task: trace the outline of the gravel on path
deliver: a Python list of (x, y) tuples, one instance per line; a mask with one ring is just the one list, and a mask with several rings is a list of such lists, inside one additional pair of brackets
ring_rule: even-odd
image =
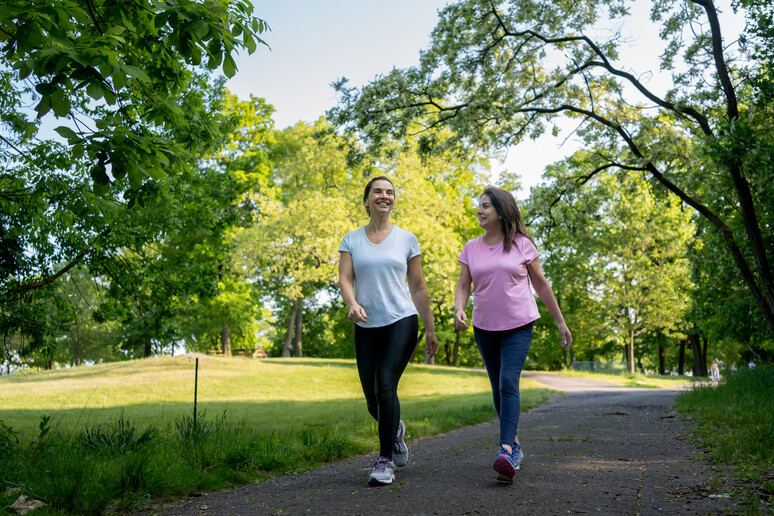
[(498, 446), (499, 429), (496, 420), (436, 436), (409, 441), (411, 460), (405, 468), (396, 468), (396, 482), (389, 487), (367, 488), (365, 479), (376, 457), (374, 453), (324, 465), (307, 473), (280, 477), (267, 481), (160, 505), (142, 514), (227, 516), (291, 514), (394, 515), (533, 514), (537, 515), (582, 514), (617, 515), (692, 514), (737, 514), (743, 510), (735, 499), (725, 494), (722, 482), (713, 481), (713, 472), (686, 435), (691, 421), (682, 420), (671, 406), (680, 389), (636, 389), (588, 380), (543, 373), (526, 372), (522, 375), (568, 394), (521, 415), (519, 436), (525, 456), (513, 485), (497, 484), (492, 466)]

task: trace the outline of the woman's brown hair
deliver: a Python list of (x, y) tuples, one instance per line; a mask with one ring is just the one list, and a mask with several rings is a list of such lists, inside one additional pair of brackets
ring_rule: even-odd
[(482, 195), (488, 196), (494, 208), (500, 217), (503, 234), (503, 247), (505, 252), (510, 252), (516, 235), (523, 235), (534, 243), (533, 239), (529, 234), (521, 216), (520, 211), (513, 195), (508, 191), (492, 186), (487, 186)]

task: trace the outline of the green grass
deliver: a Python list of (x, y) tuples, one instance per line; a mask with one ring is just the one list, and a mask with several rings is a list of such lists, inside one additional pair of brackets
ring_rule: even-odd
[(774, 367), (763, 365), (751, 371), (746, 368), (726, 374), (724, 379), (716, 386), (708, 384), (696, 385), (677, 400), (676, 406), (681, 413), (695, 420), (694, 432), (702, 447), (707, 450), (711, 459), (727, 475), (729, 471), (742, 480), (751, 483), (754, 487), (743, 487), (740, 494), (746, 499), (745, 509), (748, 514), (768, 513), (774, 503), (774, 482), (771, 477), (774, 472)]
[[(2, 495), (9, 486), (19, 486), (27, 495), (50, 504), (41, 513), (99, 514), (109, 507), (128, 511), (142, 507), (150, 497), (171, 497), (264, 479), (270, 476), (307, 470), (327, 461), (375, 451), (377, 447), (376, 425), (367, 412), (353, 360), (283, 359), (201, 359), (199, 364), (197, 424), (193, 424), (194, 361), (186, 357), (149, 359), (53, 371), (16, 374), (0, 378), (0, 507), (7, 507), (13, 499)], [(399, 393), (410, 440), (493, 419), (494, 415), (488, 381), (485, 372), (438, 366), (410, 365), (401, 381)], [(523, 379), (521, 399), (525, 411), (549, 399), (554, 392)]]
[[(194, 360), (185, 357), (140, 360), (61, 370), (17, 374), (0, 377), (0, 419), (27, 438), (35, 435), (40, 415), (52, 416), (52, 428), (63, 433), (77, 433), (82, 427), (102, 424), (122, 418), (141, 426), (152, 425), (164, 427), (191, 411), (194, 397)], [(227, 411), (228, 419), (256, 428), (282, 431), (298, 425), (318, 425), (367, 416), (354, 360), (280, 359), (257, 360), (236, 358), (231, 359), (203, 359), (199, 361), (198, 408), (211, 414)], [(410, 417), (415, 408), (421, 413), (432, 413), (436, 405), (452, 409), (490, 403), (489, 384), (484, 372), (438, 366), (410, 365), (401, 381), (399, 393), (403, 410)], [(534, 390), (535, 384), (526, 381), (522, 384), (527, 392)]]
[(699, 381), (706, 381), (706, 378), (695, 378), (687, 376), (655, 375), (646, 375), (639, 373), (632, 375), (627, 373), (621, 374), (594, 373), (583, 371), (564, 370), (557, 374), (576, 377), (585, 378), (601, 381), (623, 386), (645, 388), (667, 388), (690, 384)]

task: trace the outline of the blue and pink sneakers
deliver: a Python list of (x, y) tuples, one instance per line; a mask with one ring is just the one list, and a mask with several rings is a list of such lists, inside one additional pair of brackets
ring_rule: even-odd
[(524, 455), (519, 444), (514, 443), (512, 452), (507, 451), (505, 448), (501, 448), (493, 464), (493, 468), (498, 474), (497, 481), (504, 483), (512, 483), (515, 475), (515, 471), (520, 469), (520, 463)]

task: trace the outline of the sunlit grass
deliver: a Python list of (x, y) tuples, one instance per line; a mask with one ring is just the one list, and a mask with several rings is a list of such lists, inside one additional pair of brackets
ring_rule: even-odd
[[(0, 377), (0, 419), (27, 437), (33, 435), (42, 415), (52, 416), (52, 426), (61, 432), (72, 433), (85, 426), (92, 426), (123, 418), (140, 426), (153, 425), (162, 428), (193, 409), (195, 364), (190, 357), (167, 357), (52, 371), (33, 372)], [(199, 359), (198, 390), (198, 408), (212, 414), (226, 411), (230, 421), (238, 421), (255, 428), (281, 430), (300, 425), (323, 425), (359, 419), (367, 415), (354, 360), (284, 359)], [(474, 405), (487, 407), (492, 404), (485, 372), (438, 366), (410, 365), (401, 381), (399, 392), (404, 413), (408, 419), (425, 417), (440, 405), (443, 411)], [(522, 385), (527, 408), (543, 401), (536, 384), (524, 380)]]
[(639, 373), (632, 375), (625, 373), (596, 373), (583, 371), (563, 370), (559, 374), (575, 377), (591, 379), (629, 387), (652, 388), (665, 388), (674, 387), (691, 384), (696, 381), (706, 381), (706, 378), (696, 378), (687, 376), (655, 375), (646, 375)]

